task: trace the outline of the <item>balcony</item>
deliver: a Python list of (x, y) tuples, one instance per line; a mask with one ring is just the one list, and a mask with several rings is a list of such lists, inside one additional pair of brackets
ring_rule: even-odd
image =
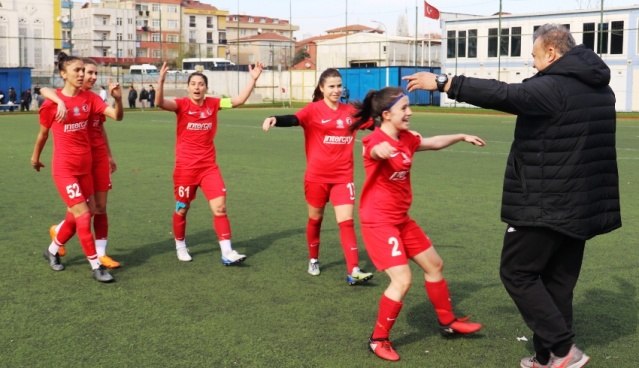
[(220, 39), (219, 42), (221, 44), (226, 45), (227, 43), (227, 39)]
[(214, 42), (215, 41), (211, 39), (207, 39), (206, 43), (209, 44), (213, 44)]
[(74, 26), (74, 22), (70, 21), (68, 22), (61, 22), (61, 27), (67, 29), (72, 29)]
[(74, 8), (73, 7), (73, 2), (71, 1), (62, 1), (61, 4), (61, 8), (68, 9)]
[(71, 49), (73, 46), (73, 42), (69, 40), (62, 42), (62, 48), (65, 49)]

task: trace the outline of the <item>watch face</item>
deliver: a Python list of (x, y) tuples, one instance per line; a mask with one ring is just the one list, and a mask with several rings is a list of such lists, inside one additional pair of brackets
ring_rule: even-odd
[(446, 75), (441, 75), (437, 76), (437, 79), (436, 79), (438, 83), (443, 83), (447, 82), (448, 79)]

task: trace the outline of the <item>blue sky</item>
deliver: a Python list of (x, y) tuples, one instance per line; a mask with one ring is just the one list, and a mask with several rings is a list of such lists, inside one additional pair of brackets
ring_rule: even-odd
[[(325, 34), (325, 30), (341, 27), (347, 24), (360, 24), (372, 27), (379, 27), (374, 21), (381, 22), (380, 29), (386, 27), (390, 35), (396, 34), (398, 20), (401, 15), (406, 15), (410, 31), (413, 35), (416, 21), (416, 7), (418, 12), (417, 22), (420, 33), (434, 32), (439, 33), (439, 21), (430, 20), (423, 17), (423, 0), (269, 0), (201, 0), (201, 2), (211, 4), (220, 9), (227, 10), (231, 13), (249, 14), (284, 19), (292, 18), (292, 24), (300, 26), (300, 31), (296, 33), (297, 40), (310, 36)], [(501, 0), (502, 11), (513, 13), (531, 13), (595, 8), (599, 9), (599, 1), (579, 0)], [(428, 0), (429, 4), (435, 7), (441, 12), (452, 12), (485, 15), (490, 15), (499, 12), (500, 0)], [(639, 0), (604, 0), (604, 8), (629, 6), (639, 4)]]

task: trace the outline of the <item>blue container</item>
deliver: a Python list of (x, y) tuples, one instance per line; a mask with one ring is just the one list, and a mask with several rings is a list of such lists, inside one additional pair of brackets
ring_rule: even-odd
[(0, 88), (5, 96), (5, 102), (8, 101), (8, 92), (10, 87), (13, 87), (19, 99), (21, 94), (24, 90), (32, 88), (31, 68), (24, 67), (18, 68), (0, 68)]

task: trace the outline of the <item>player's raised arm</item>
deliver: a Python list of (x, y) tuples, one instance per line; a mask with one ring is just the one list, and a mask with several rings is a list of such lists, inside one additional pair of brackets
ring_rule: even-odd
[(255, 63), (255, 67), (248, 66), (249, 70), (250, 78), (243, 89), (238, 95), (231, 98), (232, 107), (236, 107), (245, 103), (247, 99), (248, 99), (256, 84), (256, 82), (265, 66), (259, 61)]
[(176, 103), (172, 100), (164, 99), (164, 84), (166, 76), (168, 72), (169, 68), (166, 62), (164, 62), (161, 68), (155, 98), (155, 105), (165, 110), (170, 111), (176, 111), (178, 107)]
[(66, 116), (67, 111), (66, 107), (64, 103), (57, 95), (55, 89), (45, 87), (41, 87), (40, 93), (43, 97), (50, 100), (55, 103), (56, 103), (57, 107), (57, 111), (54, 119), (59, 122), (63, 122)]

